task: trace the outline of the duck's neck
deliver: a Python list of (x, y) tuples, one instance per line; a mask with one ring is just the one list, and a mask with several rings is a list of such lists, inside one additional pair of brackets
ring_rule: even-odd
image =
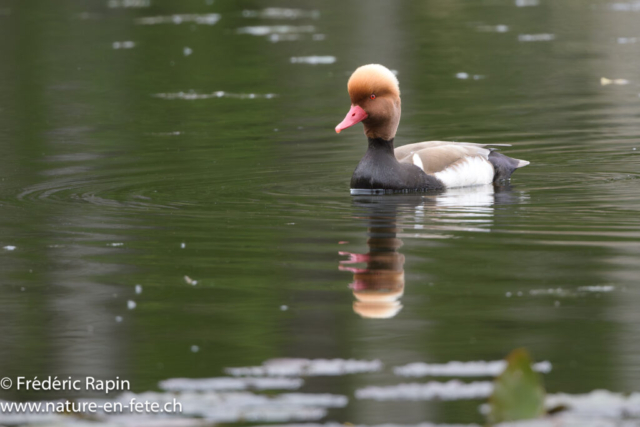
[(385, 140), (381, 138), (368, 138), (368, 150), (369, 152), (373, 151), (379, 154), (389, 155), (395, 158), (394, 151), (394, 137), (389, 140)]

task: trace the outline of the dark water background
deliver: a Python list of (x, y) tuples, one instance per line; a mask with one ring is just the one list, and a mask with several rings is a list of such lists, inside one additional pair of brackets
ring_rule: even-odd
[[(542, 0), (538, 6), (520, 7), (508, 0), (356, 1), (152, 1), (149, 7), (110, 7), (106, 1), (0, 1), (0, 248), (0, 269), (0, 376), (66, 375), (128, 378), (136, 391), (154, 390), (163, 378), (220, 376), (224, 367), (254, 365), (273, 357), (381, 359), (388, 367), (417, 361), (496, 360), (515, 347), (526, 346), (538, 360), (550, 360), (554, 370), (544, 380), (549, 391), (580, 393), (600, 388), (628, 393), (640, 389), (640, 10), (637, 2)], [(367, 144), (359, 127), (336, 135), (333, 129), (350, 107), (345, 83), (355, 67), (375, 61), (399, 72), (404, 110), (396, 145), (433, 139), (514, 144), (502, 152), (532, 162), (505, 188), (418, 196), (350, 197), (348, 181)], [(367, 238), (381, 236), (404, 255), (404, 291), (396, 317), (370, 320), (354, 312), (353, 276), (339, 252), (368, 253)], [(438, 421), (447, 422), (481, 421), (476, 401), (435, 404), (352, 400), (347, 408), (331, 412), (333, 420), (363, 423)], [(351, 395), (357, 387), (398, 383), (398, 378), (386, 371), (373, 375), (310, 379), (303, 390)], [(177, 14), (221, 14), (216, 25), (194, 23), (143, 25), (136, 18)], [(298, 39), (273, 42), (270, 37), (239, 33), (238, 28), (260, 25), (314, 26), (290, 34)], [(318, 12), (298, 19), (243, 17), (243, 10), (261, 10), (266, 7), (294, 7)], [(155, 94), (224, 92), (235, 95), (202, 99), (166, 99)], [(291, 57), (334, 55), (336, 62), (316, 65), (292, 62)], [(553, 34), (553, 40), (527, 41), (522, 35)], [(601, 77), (627, 80), (627, 84), (601, 85)], [(114, 49), (114, 42), (134, 41), (133, 49)], [(35, 398), (3, 391), (2, 399)]]

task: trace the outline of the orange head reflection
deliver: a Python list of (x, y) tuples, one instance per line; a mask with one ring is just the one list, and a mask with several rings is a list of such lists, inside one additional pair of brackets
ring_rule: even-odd
[[(349, 285), (356, 300), (353, 304), (354, 312), (365, 318), (385, 319), (393, 317), (403, 308), (399, 300), (404, 292), (404, 267), (405, 257), (397, 250), (403, 245), (402, 240), (396, 237), (399, 230), (387, 223), (386, 226), (369, 228), (369, 238), (367, 242), (369, 249), (368, 254), (360, 254), (340, 251), (340, 255), (348, 256), (350, 258), (340, 262), (340, 270), (353, 272), (353, 282)], [(353, 266), (355, 264), (366, 264), (364, 268)]]

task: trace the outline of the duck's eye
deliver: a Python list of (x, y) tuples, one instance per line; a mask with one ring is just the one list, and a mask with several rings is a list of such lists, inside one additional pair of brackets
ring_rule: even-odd
[(371, 94), (370, 96), (370, 100), (371, 98), (372, 100), (376, 98), (376, 95), (375, 94)]

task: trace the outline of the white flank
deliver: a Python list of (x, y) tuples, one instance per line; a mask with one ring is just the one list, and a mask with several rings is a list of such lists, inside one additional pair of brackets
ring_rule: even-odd
[(442, 181), (447, 188), (465, 187), (469, 186), (489, 184), (493, 181), (494, 173), (494, 169), (490, 162), (486, 159), (481, 157), (470, 157), (459, 163), (449, 167), (440, 172), (434, 173), (435, 177)]
[(422, 161), (419, 155), (418, 154), (414, 154), (413, 157), (413, 164), (418, 167), (424, 171), (424, 166)]

